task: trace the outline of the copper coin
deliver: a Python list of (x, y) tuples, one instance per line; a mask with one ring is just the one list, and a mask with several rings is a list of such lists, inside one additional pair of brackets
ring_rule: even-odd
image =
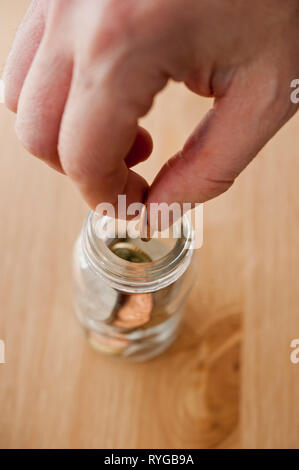
[(153, 307), (153, 299), (151, 293), (140, 293), (136, 294), (127, 294), (123, 304), (118, 311), (115, 319), (113, 323), (116, 327), (127, 329), (135, 328), (143, 325), (150, 320), (151, 314)]
[(152, 328), (159, 325), (164, 322), (168, 320), (171, 317), (162, 309), (155, 309), (155, 310), (152, 314), (150, 320), (146, 324), (141, 327), (141, 329), (147, 329)]
[(127, 347), (131, 343), (128, 339), (121, 337), (111, 337), (107, 336), (91, 331), (88, 335), (88, 340), (90, 345), (95, 349), (100, 352), (112, 355), (115, 354), (121, 354)]
[(139, 227), (140, 237), (142, 241), (147, 242), (151, 240), (151, 235), (150, 226), (148, 225), (147, 218), (147, 209), (145, 205), (144, 205), (142, 209), (140, 218), (139, 223)]

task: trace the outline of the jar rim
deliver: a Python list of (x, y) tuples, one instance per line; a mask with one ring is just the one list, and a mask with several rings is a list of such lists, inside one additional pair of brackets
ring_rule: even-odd
[(104, 240), (97, 236), (95, 228), (96, 220), (100, 216), (93, 211), (89, 211), (83, 225), (81, 237), (82, 247), (84, 253), (91, 267), (96, 273), (109, 282), (109, 284), (119, 290), (127, 292), (153, 292), (169, 285), (177, 280), (185, 272), (189, 265), (193, 254), (193, 237), (191, 220), (186, 214), (182, 217), (181, 222), (182, 226), (181, 235), (176, 241), (173, 247), (163, 256), (158, 259), (151, 262), (139, 263), (133, 263), (123, 259), (114, 254)]

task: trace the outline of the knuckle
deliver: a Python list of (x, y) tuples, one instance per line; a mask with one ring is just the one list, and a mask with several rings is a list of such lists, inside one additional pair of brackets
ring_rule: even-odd
[(44, 6), (44, 7), (47, 13), (48, 12), (50, 8), (51, 17), (51, 21), (57, 22), (58, 21), (64, 16), (62, 15), (68, 15), (71, 7), (71, 2), (65, 2), (65, 0), (53, 0), (51, 3), (47, 0)]
[(234, 182), (234, 178), (219, 178), (215, 175), (211, 175), (203, 173), (198, 176), (198, 184), (200, 188), (201, 193), (206, 200), (211, 199), (225, 192), (232, 186)]
[(92, 63), (108, 53), (112, 53), (118, 57), (125, 53), (134, 45), (136, 36), (140, 36), (141, 27), (137, 19), (139, 16), (140, 6), (136, 0), (128, 2), (124, 1), (120, 2), (117, 0), (108, 0), (101, 8), (102, 10), (100, 16), (98, 13), (99, 6), (94, 6), (97, 10), (92, 16), (93, 18), (90, 24), (89, 32), (84, 39), (79, 45), (79, 50), (85, 61)]
[(134, 26), (134, 17), (138, 7), (138, 5), (135, 0), (128, 2), (120, 2), (117, 0), (109, 0), (104, 8), (104, 14), (103, 16), (104, 20), (101, 24), (100, 30), (111, 34), (111, 39), (116, 38), (117, 39), (125, 33), (133, 30)]

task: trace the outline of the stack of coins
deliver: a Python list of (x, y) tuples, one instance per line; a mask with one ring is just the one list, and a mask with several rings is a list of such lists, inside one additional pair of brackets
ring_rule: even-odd
[[(112, 324), (119, 328), (128, 329), (136, 328), (145, 324), (149, 321), (153, 307), (153, 298), (151, 293), (138, 293), (136, 294), (122, 294), (122, 298), (120, 302), (120, 307), (116, 313)], [(134, 263), (147, 263), (152, 261), (148, 255), (140, 249), (129, 242), (125, 241), (126, 242), (116, 242), (111, 248), (112, 252), (124, 260)]]
[[(109, 309), (109, 316), (108, 323), (123, 330), (131, 330), (145, 325), (150, 321), (153, 308), (153, 295), (150, 293), (136, 293), (129, 294), (120, 293), (115, 291), (114, 307)], [(132, 342), (120, 332), (115, 334), (111, 337), (100, 333), (90, 332), (88, 338), (91, 345), (96, 349), (107, 354), (116, 355), (120, 355), (124, 353), (127, 348)], [(147, 263), (152, 261), (150, 257), (143, 251), (126, 240), (122, 241), (117, 240), (110, 248), (113, 253), (124, 260), (134, 263)]]

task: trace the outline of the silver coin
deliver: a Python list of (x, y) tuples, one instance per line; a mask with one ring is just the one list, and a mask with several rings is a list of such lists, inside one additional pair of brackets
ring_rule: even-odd
[(118, 242), (112, 246), (111, 249), (112, 252), (119, 257), (127, 261), (134, 263), (147, 263), (152, 261), (152, 259), (143, 251), (139, 248), (128, 242)]

